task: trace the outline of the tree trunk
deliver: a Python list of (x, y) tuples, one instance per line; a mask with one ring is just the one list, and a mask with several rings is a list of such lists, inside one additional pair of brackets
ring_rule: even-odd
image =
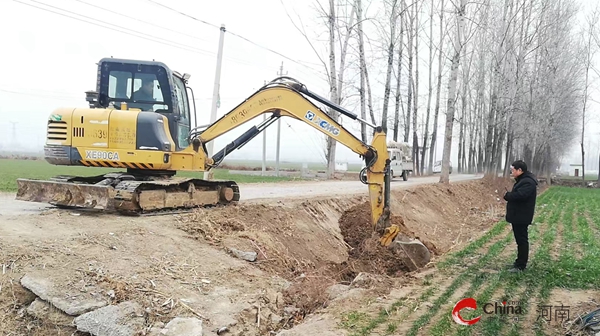
[(407, 101), (406, 120), (405, 127), (404, 142), (409, 142), (410, 132), (411, 110), (412, 112), (411, 106), (413, 98), (412, 96), (413, 84), (413, 77), (412, 73), (413, 65), (413, 47), (414, 31), (413, 26), (414, 20), (412, 15), (410, 21), (408, 40), (408, 44), (407, 48), (409, 61), (408, 70), (408, 86)]
[(402, 57), (403, 45), (404, 23), (403, 16), (405, 5), (404, 0), (402, 0), (401, 14), (400, 23), (400, 32), (399, 36), (400, 40), (398, 45), (399, 53), (398, 61), (397, 76), (395, 98), (394, 128), (393, 133), (393, 141), (398, 142), (399, 129), (400, 109), (401, 107), (402, 109), (404, 119), (405, 113), (404, 108), (401, 101), (401, 92), (400, 88), (401, 84)]
[[(366, 65), (364, 47), (364, 42), (362, 26), (362, 0), (356, 0), (355, 4), (356, 8), (357, 18), (357, 30), (359, 42), (359, 51), (360, 73), (360, 85), (359, 90), (360, 98), (361, 118), (366, 121), (366, 109), (365, 78), (366, 70), (367, 72)], [(366, 124), (361, 123), (361, 138), (363, 142), (367, 142)]]
[(418, 16), (418, 12), (416, 4), (413, 7), (413, 11), (415, 23), (414, 27), (415, 49), (415, 73), (414, 96), (413, 123), (413, 168), (416, 175), (421, 175), (419, 163), (419, 155), (418, 128), (417, 124), (418, 108), (418, 83), (419, 75), (418, 65), (419, 67), (418, 44), (419, 38), (418, 31), (419, 23)]
[(452, 138), (454, 121), (456, 92), (458, 70), (462, 48), (461, 36), (464, 24), (464, 19), (466, 7), (466, 0), (460, 0), (460, 6), (457, 13), (457, 21), (458, 21), (454, 43), (453, 55), (450, 75), (450, 79), (448, 83), (448, 93), (447, 104), (446, 123), (441, 175), (439, 182), (442, 183), (449, 184), (449, 172)]
[(430, 150), (429, 154), (428, 173), (431, 174), (433, 173), (434, 158), (437, 135), (438, 122), (440, 103), (440, 97), (442, 77), (442, 54), (444, 38), (443, 29), (443, 14), (445, 9), (444, 4), (444, 0), (440, 0), (440, 18), (439, 33), (438, 60), (437, 84), (436, 93), (436, 98), (434, 116), (434, 120), (432, 128), (432, 136)]
[(382, 118), (381, 123), (383, 132), (387, 134), (388, 128), (388, 108), (391, 89), (391, 83), (392, 69), (394, 57), (394, 45), (396, 25), (396, 8), (397, 0), (393, 0), (392, 4), (390, 22), (390, 41), (388, 46), (387, 55), (387, 60), (386, 79), (384, 89), (384, 93), (382, 114)]
[[(428, 99), (426, 113), (426, 119), (424, 127), (422, 152), (421, 157), (421, 167), (420, 171), (424, 174), (425, 158), (427, 153), (428, 139), (429, 136), (428, 129), (431, 111), (431, 101), (433, 93), (432, 80), (434, 50), (433, 49), (433, 25), (434, 1), (432, 0), (430, 12), (429, 39), (429, 51), (428, 74)], [(430, 153), (433, 148), (429, 148)]]
[[(330, 11), (328, 19), (329, 29), (329, 45), (330, 51), (329, 55), (330, 75), (330, 99), (333, 103), (338, 101), (337, 74), (336, 68), (335, 45), (335, 30), (336, 26), (335, 5), (335, 0), (329, 0)], [(326, 156), (327, 162), (327, 178), (329, 179), (334, 176), (335, 166), (335, 161), (336, 141), (331, 137), (327, 136), (326, 140), (327, 144)], [(338, 117), (339, 113), (333, 109), (329, 109), (329, 115), (334, 121), (338, 121)]]

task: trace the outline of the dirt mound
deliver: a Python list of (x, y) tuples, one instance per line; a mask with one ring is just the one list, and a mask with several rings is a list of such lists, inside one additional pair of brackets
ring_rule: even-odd
[[(345, 240), (352, 248), (349, 252), (349, 260), (342, 265), (348, 267), (347, 271), (344, 275), (343, 280), (351, 281), (359, 272), (366, 272), (380, 274), (385, 274), (391, 276), (398, 276), (409, 270), (398, 258), (392, 250), (387, 247), (382, 246), (379, 242), (379, 237), (374, 231), (371, 222), (371, 208), (369, 203), (366, 202), (355, 206), (343, 213), (339, 220), (340, 229)], [(414, 238), (414, 233), (410, 231), (404, 226), (404, 222), (402, 218), (398, 216), (391, 216), (392, 223), (400, 226), (403, 232)]]
[(257, 253), (256, 265), (263, 270), (292, 280), (304, 273), (310, 272), (330, 263), (337, 264), (347, 259), (346, 247), (338, 228), (337, 221), (341, 207), (346, 207), (349, 200), (324, 200), (319, 202), (311, 201), (297, 203), (270, 205), (259, 204), (230, 206), (222, 208), (202, 209), (190, 215), (181, 216), (179, 227), (197, 239), (201, 239), (228, 250), (233, 249)]

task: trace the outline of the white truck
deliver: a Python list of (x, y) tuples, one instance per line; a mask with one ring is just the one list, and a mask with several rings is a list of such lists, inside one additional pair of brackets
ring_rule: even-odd
[[(433, 171), (434, 175), (436, 173), (441, 173), (442, 163), (441, 159), (440, 161), (436, 161), (433, 167), (432, 173)], [(452, 174), (452, 162), (450, 162), (449, 170), (449, 174)]]
[(389, 141), (387, 147), (389, 157), (391, 161), (390, 165), (391, 171), (392, 179), (396, 177), (402, 177), (404, 181), (408, 181), (408, 175), (413, 171), (412, 148), (407, 142), (401, 142)]

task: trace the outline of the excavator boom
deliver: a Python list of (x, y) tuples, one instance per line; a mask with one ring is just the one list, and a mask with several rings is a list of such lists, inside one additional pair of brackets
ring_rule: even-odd
[[(430, 252), (424, 244), (401, 233), (398, 226), (390, 222), (391, 174), (386, 136), (381, 127), (376, 127), (336, 104), (310, 91), (302, 84), (289, 77), (280, 77), (265, 85), (239, 105), (202, 131), (192, 133), (202, 144), (210, 141), (266, 113), (271, 113), (271, 116), (257, 126), (251, 128), (212, 157), (212, 163), (207, 163), (211, 167), (217, 166), (228, 153), (240, 148), (280, 117), (285, 116), (302, 121), (347, 147), (364, 158), (366, 164), (359, 176), (361, 181), (368, 185), (371, 208), (371, 216), (373, 228), (380, 236), (380, 244), (403, 251), (399, 254), (410, 269), (420, 268), (430, 261)], [(312, 102), (309, 98), (316, 100), (352, 119), (357, 120), (374, 128), (373, 137), (370, 145), (364, 143)]]
[(270, 117), (260, 124), (251, 128), (212, 157), (212, 163), (208, 163), (208, 169), (218, 166), (226, 156), (233, 151), (240, 148), (279, 118), (284, 116), (302, 121), (347, 147), (365, 159), (365, 166), (361, 174), (361, 181), (368, 185), (372, 209), (372, 223), (382, 232), (389, 224), (389, 192), (386, 199), (386, 181), (389, 181), (389, 159), (387, 149), (386, 135), (380, 127), (370, 126), (374, 127), (373, 139), (370, 145), (364, 143), (312, 102), (309, 97), (324, 103), (331, 108), (350, 118), (360, 120), (356, 115), (306, 89), (303, 85), (288, 77), (280, 77), (267, 84), (201, 132), (192, 131), (192, 135), (197, 137), (201, 143), (206, 143), (266, 113), (271, 113)]

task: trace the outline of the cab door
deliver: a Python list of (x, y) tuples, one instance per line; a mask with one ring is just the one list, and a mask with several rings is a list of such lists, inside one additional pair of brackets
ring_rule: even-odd
[(188, 100), (185, 85), (180, 78), (174, 77), (174, 81), (175, 83), (174, 87), (177, 99), (178, 109), (178, 114), (175, 119), (176, 119), (177, 135), (177, 139), (173, 139), (176, 141), (178, 150), (184, 149), (189, 146), (189, 135), (191, 128), (191, 121)]

